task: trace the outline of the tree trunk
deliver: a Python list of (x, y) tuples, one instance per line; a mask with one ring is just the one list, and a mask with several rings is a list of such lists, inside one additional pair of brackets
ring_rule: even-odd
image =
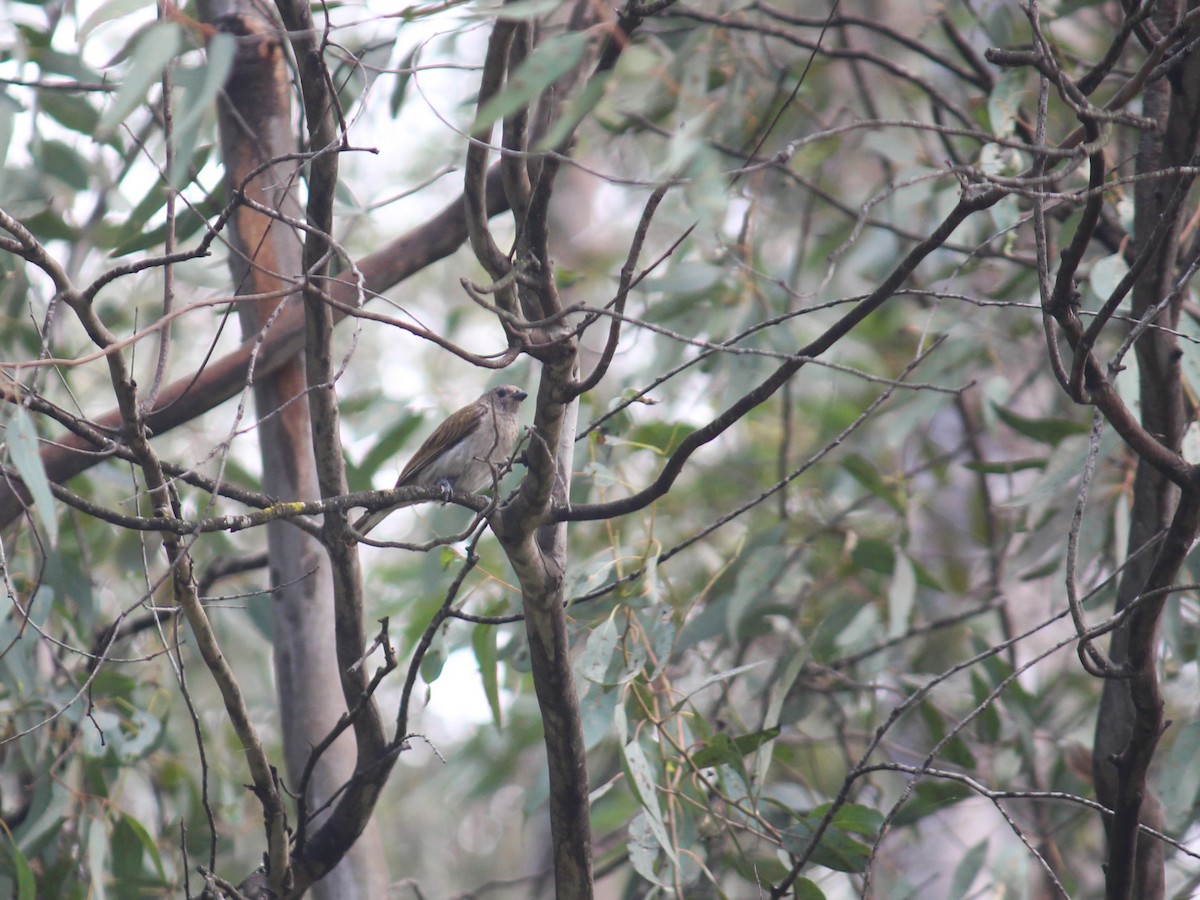
[[(267, 530), (276, 677), (289, 786), (295, 789), (313, 746), (323, 738), (346, 711), (337, 674), (331, 577), (327, 554), (317, 539), (285, 522), (273, 522)], [(237, 36), (240, 48), (220, 108), (220, 131), (229, 190), (242, 189), (248, 198), (295, 219), (302, 216), (295, 191), (301, 175), (299, 162), (271, 163), (247, 182), (250, 172), (293, 150), (296, 144), (285, 55), (278, 26), (239, 6), (218, 12), (210, 19)], [(312, 443), (303, 354), (298, 352), (291, 361), (254, 384), (264, 492), (280, 499), (311, 499), (319, 497)], [(243, 205), (230, 223), (233, 280), (238, 295), (283, 295), (238, 306), (246, 338), (269, 330), (282, 305), (296, 306), (303, 241), (289, 225)], [(370, 826), (343, 861), (311, 890), (314, 897), (332, 900), (372, 899), (385, 896), (387, 875), (378, 830)], [(308, 809), (319, 808), (354, 771), (354, 742), (346, 733), (321, 757), (309, 786)]]

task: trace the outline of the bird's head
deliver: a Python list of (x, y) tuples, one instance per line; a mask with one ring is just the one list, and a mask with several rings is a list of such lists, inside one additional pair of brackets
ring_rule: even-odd
[(490, 403), (498, 413), (515, 414), (518, 410), (522, 401), (527, 398), (527, 393), (514, 385), (501, 385), (490, 390), (484, 396), (484, 401)]

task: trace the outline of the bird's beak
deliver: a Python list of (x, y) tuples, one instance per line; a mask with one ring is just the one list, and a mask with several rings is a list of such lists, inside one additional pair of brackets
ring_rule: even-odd
[(524, 400), (528, 396), (526, 392), (518, 389), (514, 395), (519, 402)]

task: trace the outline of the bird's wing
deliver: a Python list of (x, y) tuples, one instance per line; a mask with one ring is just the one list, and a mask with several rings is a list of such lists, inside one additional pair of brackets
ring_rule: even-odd
[(435, 429), (418, 449), (402, 471), (396, 483), (396, 487), (408, 485), (435, 459), (448, 449), (459, 443), (478, 428), (487, 411), (486, 406), (480, 402), (459, 410), (444, 421)]

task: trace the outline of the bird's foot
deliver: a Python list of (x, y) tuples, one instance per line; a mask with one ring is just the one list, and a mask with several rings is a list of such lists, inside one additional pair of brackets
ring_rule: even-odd
[(441, 499), (443, 503), (447, 502), (451, 499), (452, 491), (452, 486), (448, 479), (442, 478), (436, 483), (441, 493)]

